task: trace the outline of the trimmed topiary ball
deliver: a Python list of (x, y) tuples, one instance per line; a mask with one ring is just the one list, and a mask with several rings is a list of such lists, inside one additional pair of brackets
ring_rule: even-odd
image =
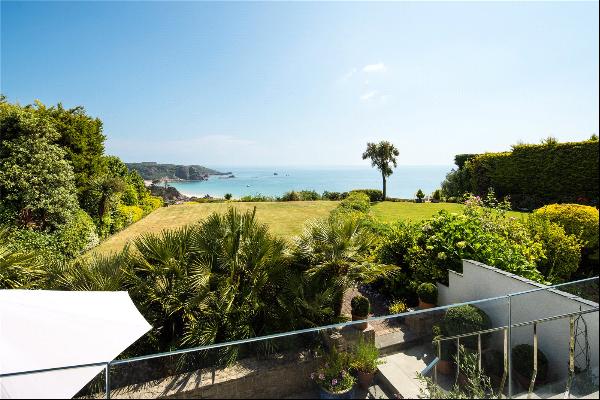
[(352, 298), (351, 303), (352, 314), (358, 316), (365, 317), (369, 315), (370, 309), (370, 301), (365, 297), (361, 295), (358, 295)]
[[(488, 315), (480, 309), (471, 305), (464, 305), (451, 308), (446, 311), (443, 322), (443, 334), (447, 337), (477, 332), (491, 328), (491, 321)], [(459, 339), (462, 344), (469, 349), (477, 349), (477, 335)], [(482, 335), (482, 339), (485, 339), (486, 335)]]
[(421, 301), (425, 303), (432, 304), (437, 304), (438, 292), (436, 285), (429, 283), (421, 283), (417, 289), (417, 294)]
[[(526, 344), (521, 344), (516, 346), (512, 350), (512, 364), (515, 371), (528, 380), (532, 378), (534, 362), (533, 363), (534, 350), (533, 346)], [(544, 353), (538, 348), (538, 352), (537, 356), (538, 360), (538, 369), (536, 377), (536, 381), (543, 382), (547, 381), (548, 365), (548, 360)]]

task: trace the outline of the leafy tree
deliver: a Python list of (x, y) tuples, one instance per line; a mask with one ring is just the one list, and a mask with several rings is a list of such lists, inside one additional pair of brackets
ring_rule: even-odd
[(0, 201), (3, 208), (12, 214), (13, 219), (22, 225), (33, 227), (39, 229), (53, 229), (67, 221), (78, 208), (72, 167), (65, 158), (65, 151), (54, 143), (59, 136), (49, 119), (39, 115), (31, 108), (25, 108), (3, 102), (0, 105), (0, 170)]
[(74, 170), (76, 191), (79, 203), (88, 214), (94, 214), (95, 210), (85, 206), (90, 204), (88, 197), (93, 196), (94, 182), (107, 172), (104, 157), (104, 142), (106, 138), (102, 131), (102, 120), (87, 115), (84, 107), (80, 106), (69, 109), (65, 109), (62, 104), (46, 108), (41, 102), (37, 102), (33, 108), (37, 114), (48, 118), (51, 122), (58, 135), (55, 143), (61, 146), (65, 152), (65, 157)]
[(397, 165), (396, 157), (400, 154), (394, 145), (387, 141), (382, 141), (378, 143), (367, 143), (367, 148), (362, 157), (363, 160), (369, 158), (373, 167), (377, 168), (381, 172), (383, 183), (383, 199), (385, 202), (386, 196), (386, 179), (393, 173), (392, 164), (394, 169)]
[(419, 188), (415, 195), (419, 202), (421, 202), (425, 196), (424, 192), (420, 189)]

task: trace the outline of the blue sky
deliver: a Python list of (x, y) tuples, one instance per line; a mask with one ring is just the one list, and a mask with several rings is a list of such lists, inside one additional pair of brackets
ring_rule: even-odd
[(353, 165), (367, 163), (359, 159), (367, 141), (389, 139), (400, 149), (400, 164), (451, 164), (456, 153), (505, 150), (518, 141), (537, 142), (551, 134), (561, 140), (580, 140), (599, 132), (599, 105), (598, 2), (578, 3), (304, 3), (18, 2), (2, 1), (1, 90), (10, 100), (26, 104), (38, 99), (47, 104), (84, 105), (90, 114), (103, 119), (108, 152), (129, 161), (150, 161), (229, 165)]

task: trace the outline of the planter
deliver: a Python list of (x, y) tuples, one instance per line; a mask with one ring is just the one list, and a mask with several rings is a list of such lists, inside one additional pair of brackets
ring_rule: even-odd
[(345, 391), (341, 392), (331, 392), (319, 386), (319, 398), (322, 399), (352, 399), (354, 394), (354, 387), (352, 387)]
[(373, 382), (375, 376), (375, 372), (370, 372), (356, 371), (356, 375), (360, 388), (365, 389), (363, 390), (368, 390), (369, 388)]
[(437, 371), (442, 374), (445, 375), (449, 375), (453, 373), (454, 371), (454, 363), (448, 360), (439, 360), (437, 364)]
[(368, 325), (368, 321), (367, 320), (368, 316), (360, 316), (352, 314), (352, 321), (357, 321), (364, 320), (364, 322), (363, 323), (353, 324), (354, 328), (361, 331), (367, 329)]
[(418, 308), (421, 309), (427, 309), (434, 308), (435, 306), (435, 304), (430, 303), (426, 303), (419, 299), (419, 303)]

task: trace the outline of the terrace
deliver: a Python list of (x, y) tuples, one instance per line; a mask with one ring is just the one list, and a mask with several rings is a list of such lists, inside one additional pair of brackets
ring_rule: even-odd
[[(350, 322), (140, 357), (110, 361), (103, 360), (91, 365), (62, 367), (57, 370), (94, 367), (103, 369), (77, 396), (83, 398), (305, 398), (324, 395), (310, 375), (318, 369), (326, 354), (335, 349), (341, 353), (351, 353), (359, 341), (373, 342), (378, 349), (380, 365), (373, 381), (364, 389), (357, 385), (343, 398), (412, 398), (428, 395), (428, 387), (417, 376), (421, 374), (442, 390), (447, 391), (457, 388), (468, 393), (467, 381), (460, 356), (464, 354), (473, 354), (478, 368), (489, 377), (493, 395), (512, 398), (598, 398), (598, 277), (550, 287), (541, 285), (476, 262), (463, 261), (463, 274), (450, 272), (448, 287), (439, 283), (439, 304), (437, 308), (412, 310), (402, 314), (371, 317), (367, 329), (357, 329), (361, 321)], [(459, 335), (434, 335), (435, 326), (443, 325), (448, 313), (466, 306), (476, 307), (489, 317), (490, 326), (482, 330), (472, 330), (466, 320)], [(530, 359), (510, 350), (523, 344), (530, 345), (532, 350)], [(50, 371), (28, 371), (4, 375), (0, 379), (15, 379), (26, 374), (54, 373)], [(328, 398), (342, 398), (328, 392)], [(463, 346), (468, 350), (464, 353), (457, 351)], [(523, 375), (524, 369), (532, 373)]]

